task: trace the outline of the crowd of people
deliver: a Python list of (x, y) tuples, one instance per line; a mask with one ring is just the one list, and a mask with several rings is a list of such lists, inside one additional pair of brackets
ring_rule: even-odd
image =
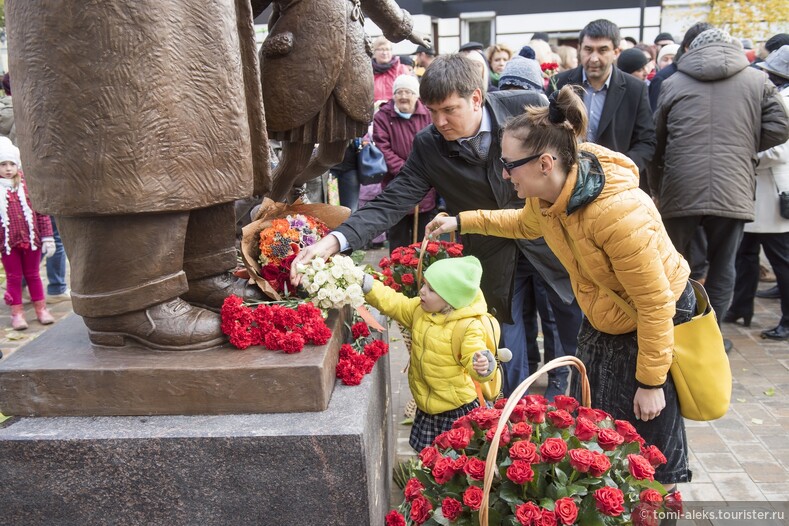
[[(759, 273), (759, 245), (763, 245), (777, 278), (783, 316), (776, 328), (763, 331), (762, 337), (788, 340), (789, 230), (779, 219), (779, 193), (789, 189), (785, 173), (789, 119), (783, 99), (789, 92), (789, 35), (777, 35), (765, 43), (770, 53), (759, 62), (749, 60), (740, 40), (703, 22), (691, 26), (680, 43), (664, 32), (653, 45), (626, 45), (616, 25), (608, 20), (594, 20), (580, 32), (577, 54), (563, 54), (538, 35), (516, 54), (505, 45), (464, 44), (457, 53), (439, 56), (422, 47), (414, 61), (420, 100), (433, 122), (418, 132), (411, 131), (407, 157), (398, 152), (398, 161), (381, 193), (320, 242), (300, 252), (295, 264), (357, 248), (403, 221), (426, 196), (435, 191), (449, 215), (435, 218), (417, 236), (459, 232), (467, 254), (478, 259), (483, 270), (478, 282), (488, 309), (502, 324), (502, 343), (514, 356), (504, 367), (503, 394), (507, 397), (540, 361), (535, 340), (537, 318), (542, 323), (546, 359), (567, 354), (578, 355), (587, 367), (594, 396), (593, 405), (634, 424), (641, 436), (661, 449), (669, 459), (655, 477), (667, 486), (691, 480), (684, 427), (670, 369), (674, 326), (689, 321), (697, 312), (692, 276), (705, 283), (718, 320), (750, 322)], [(425, 375), (415, 387), (420, 425), (412, 433), (412, 444), (420, 445), (425, 428), (434, 434), (476, 403), (471, 389), (459, 389), (451, 408), (425, 405), (424, 389), (446, 392), (441, 379)], [(422, 308), (441, 324), (466, 307), (443, 302), (437, 312), (424, 308), (430, 294), (440, 293), (427, 279), (420, 297)], [(550, 377), (546, 398), (579, 390), (578, 385), (568, 386), (567, 370)], [(447, 365), (446, 376), (474, 374), (469, 364)], [(373, 130), (405, 117), (391, 113), (375, 119)], [(439, 354), (446, 352), (446, 341), (432, 350)], [(401, 95), (394, 94), (394, 106), (399, 108)]]

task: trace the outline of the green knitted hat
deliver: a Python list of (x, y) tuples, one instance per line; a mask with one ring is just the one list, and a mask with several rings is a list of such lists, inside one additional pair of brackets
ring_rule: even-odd
[(455, 309), (460, 309), (470, 304), (474, 299), (479, 289), (482, 273), (482, 268), (479, 260), (473, 256), (442, 259), (430, 265), (424, 273), (424, 277), (435, 292)]

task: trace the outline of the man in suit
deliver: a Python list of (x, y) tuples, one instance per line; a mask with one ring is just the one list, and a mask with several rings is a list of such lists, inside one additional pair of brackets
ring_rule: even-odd
[(579, 34), (580, 64), (577, 68), (557, 74), (556, 90), (567, 84), (583, 87), (583, 95), (589, 118), (587, 140), (624, 154), (633, 160), (638, 167), (641, 177), (641, 188), (647, 190), (645, 171), (653, 155), (656, 143), (655, 133), (645, 83), (619, 70), (615, 65), (619, 52), (620, 35), (619, 28), (608, 20), (600, 19), (589, 23)]
[[(298, 263), (306, 263), (316, 256), (327, 257), (341, 251), (360, 248), (371, 239), (400, 221), (433, 187), (445, 198), (448, 210), (452, 215), (466, 210), (507, 208), (519, 209), (525, 206), (510, 183), (502, 178), (500, 130), (508, 118), (520, 114), (527, 105), (544, 106), (547, 102), (541, 93), (526, 91), (504, 91), (485, 94), (485, 85), (475, 63), (462, 54), (438, 56), (425, 73), (420, 88), (420, 97), (430, 112), (433, 123), (417, 134), (410, 154), (399, 174), (376, 199), (356, 211), (335, 231), (300, 252), (292, 264), (291, 281), (299, 282), (295, 271)], [(504, 365), (503, 392), (507, 396), (529, 375), (523, 314), (529, 270), (526, 258), (548, 284), (549, 292), (568, 305), (575, 302), (566, 271), (542, 239), (527, 241), (479, 235), (463, 235), (464, 254), (479, 257), (483, 267), (482, 288), (489, 308), (502, 323), (502, 344), (512, 351), (513, 359)], [(576, 318), (561, 328), (576, 335), (581, 321), (580, 312), (575, 305)]]

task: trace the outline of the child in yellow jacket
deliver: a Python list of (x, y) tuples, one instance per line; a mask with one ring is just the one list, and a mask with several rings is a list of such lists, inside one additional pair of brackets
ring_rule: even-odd
[(454, 421), (479, 405), (473, 379), (480, 383), (493, 379), (496, 365), (493, 355), (487, 348), (484, 329), (480, 320), (474, 320), (469, 324), (460, 347), (460, 356), (453, 356), (452, 336), (455, 325), (464, 318), (484, 315), (487, 311), (487, 304), (479, 287), (482, 273), (481, 263), (473, 256), (440, 260), (434, 263), (425, 271), (424, 282), (417, 297), (411, 299), (367, 276), (363, 288), (368, 302), (380, 311), (410, 329), (412, 334), (410, 363), (408, 372), (409, 386), (417, 406), (409, 443), (417, 452), (429, 446), (439, 434), (450, 429)]

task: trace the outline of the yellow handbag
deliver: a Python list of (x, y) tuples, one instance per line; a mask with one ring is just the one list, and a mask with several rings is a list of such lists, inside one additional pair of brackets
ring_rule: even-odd
[[(675, 386), (679, 401), (681, 415), (689, 420), (704, 421), (715, 420), (726, 414), (730, 404), (732, 385), (732, 375), (721, 332), (710, 304), (707, 292), (701, 284), (690, 279), (697, 301), (697, 314), (688, 322), (674, 326), (674, 340), (673, 359), (670, 370)], [(637, 322), (637, 311), (612, 290), (599, 283), (588, 270), (579, 255), (572, 239), (565, 230), (565, 237), (576, 259), (588, 277), (602, 290), (608, 294), (627, 315)]]

